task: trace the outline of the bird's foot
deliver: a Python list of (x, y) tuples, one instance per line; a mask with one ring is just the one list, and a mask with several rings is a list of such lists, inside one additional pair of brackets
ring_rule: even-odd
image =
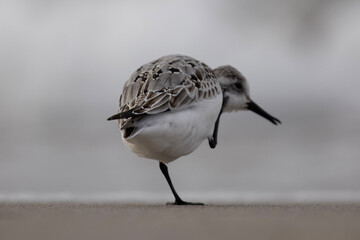
[(205, 205), (204, 203), (196, 202), (188, 202), (181, 200), (177, 200), (174, 202), (169, 202), (165, 204), (168, 205), (194, 205), (201, 206)]

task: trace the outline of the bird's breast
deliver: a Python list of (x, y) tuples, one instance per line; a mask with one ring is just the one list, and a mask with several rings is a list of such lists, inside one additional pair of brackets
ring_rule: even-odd
[(164, 162), (170, 162), (180, 157), (188, 154), (194, 151), (201, 143), (205, 139), (213, 134), (215, 122), (221, 109), (222, 101), (222, 93), (213, 98), (199, 101), (186, 108), (178, 111), (171, 111), (153, 115), (149, 115), (134, 124), (136, 128), (136, 132), (127, 138), (123, 138), (125, 145), (140, 157), (152, 159)]

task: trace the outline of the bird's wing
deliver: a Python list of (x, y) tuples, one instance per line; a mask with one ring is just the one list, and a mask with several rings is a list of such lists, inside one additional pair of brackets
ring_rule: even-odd
[(205, 64), (190, 57), (179, 55), (169, 55), (144, 65), (135, 71), (130, 78), (124, 85), (122, 94), (120, 97), (120, 108), (116, 118), (120, 119), (120, 127), (123, 129), (144, 115), (157, 114), (168, 111), (176, 111), (185, 108), (198, 101), (205, 99), (210, 99), (221, 93), (221, 88), (212, 69)]

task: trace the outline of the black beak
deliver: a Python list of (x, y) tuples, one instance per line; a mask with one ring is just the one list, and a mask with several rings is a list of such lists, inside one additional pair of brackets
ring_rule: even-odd
[(265, 118), (271, 122), (276, 125), (281, 124), (281, 121), (276, 118), (272, 116), (266, 112), (254, 102), (252, 101), (250, 101), (247, 105), (247, 109), (252, 111)]

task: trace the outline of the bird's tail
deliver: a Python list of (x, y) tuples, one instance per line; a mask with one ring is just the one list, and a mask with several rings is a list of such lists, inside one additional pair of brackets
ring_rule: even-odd
[(133, 109), (123, 112), (118, 113), (112, 116), (107, 119), (108, 121), (120, 119), (133, 117), (136, 116), (137, 116), (137, 115), (133, 113)]

